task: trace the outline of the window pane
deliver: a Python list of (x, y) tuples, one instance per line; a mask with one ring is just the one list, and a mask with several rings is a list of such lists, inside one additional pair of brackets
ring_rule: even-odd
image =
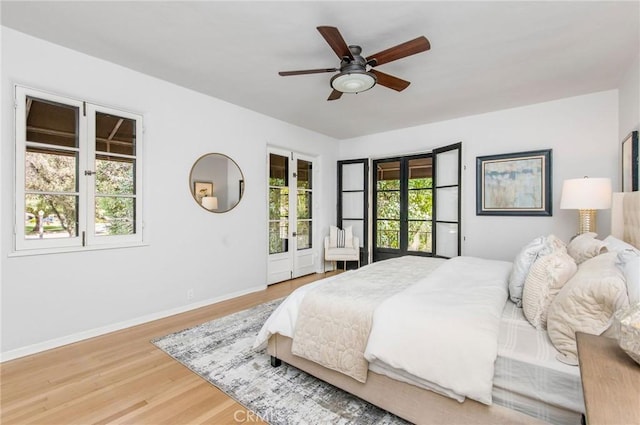
[(381, 219), (400, 219), (400, 191), (395, 191), (391, 192), (377, 192), (377, 217)]
[(364, 171), (364, 163), (356, 163), (352, 164), (342, 164), (342, 191), (351, 190), (364, 190), (364, 184), (365, 180)]
[(311, 221), (307, 221), (297, 220), (297, 232), (296, 230), (297, 237), (297, 250), (307, 249), (312, 247), (312, 230)]
[(288, 220), (282, 220), (278, 222), (269, 222), (269, 253), (272, 254), (286, 252), (288, 251)]
[(437, 198), (438, 200), (436, 208), (436, 220), (441, 221), (458, 221), (458, 187), (450, 187), (444, 188), (437, 189)]
[(96, 187), (96, 193), (101, 194), (135, 194), (135, 160), (131, 159), (126, 159), (103, 155), (96, 155), (96, 173), (95, 177)]
[(299, 188), (312, 189), (312, 163), (307, 161), (301, 160), (299, 159), (297, 162), (297, 187)]
[(95, 235), (130, 235), (135, 233), (135, 198), (125, 197), (97, 196), (95, 204)]
[(458, 177), (459, 169), (459, 149), (455, 149), (447, 152), (438, 153), (436, 157), (437, 163), (437, 182), (438, 186), (458, 185), (459, 183)]
[(408, 193), (408, 199), (409, 203), (408, 208), (408, 219), (410, 220), (414, 219), (425, 220), (431, 219), (432, 215), (432, 190), (428, 189), (424, 189), (420, 190), (410, 190)]
[(76, 173), (77, 167), (77, 153), (45, 149), (38, 149), (27, 147), (25, 155), (25, 189), (29, 191), (50, 192), (77, 192), (77, 187)]
[(288, 186), (288, 157), (286, 157), (274, 154), (270, 154), (269, 161), (269, 186)]
[(458, 224), (442, 223), (436, 223), (437, 232), (436, 247), (436, 255), (447, 257), (454, 257), (458, 255)]
[(25, 197), (25, 239), (52, 238), (65, 238), (77, 236), (77, 211), (78, 197), (74, 195), (57, 195), (27, 194)]
[(432, 242), (432, 232), (431, 228), (432, 224), (431, 221), (409, 221), (408, 226), (409, 235), (408, 240), (408, 250), (410, 251), (431, 252)]
[(400, 190), (400, 161), (393, 161), (391, 162), (387, 162), (377, 163), (377, 186), (378, 190)]
[(342, 192), (342, 218), (358, 218), (363, 219), (365, 214), (364, 207), (364, 203), (366, 194), (363, 192)]
[(297, 217), (300, 219), (312, 219), (312, 193), (308, 191), (299, 190), (297, 194)]
[(422, 158), (409, 160), (409, 178), (408, 185), (409, 189), (428, 188), (432, 188), (432, 157)]
[(289, 189), (285, 187), (286, 188), (269, 188), (269, 220), (277, 220), (283, 218), (287, 218), (289, 214), (288, 207), (289, 209)]
[(96, 111), (96, 134), (95, 147), (96, 151), (129, 155), (135, 155), (136, 131), (136, 120), (103, 113)]
[(399, 249), (400, 245), (400, 222), (395, 220), (377, 220), (377, 247), (384, 248), (388, 248)]
[(78, 108), (27, 96), (26, 101), (26, 140), (29, 142), (34, 142), (73, 148), (78, 147), (78, 122), (79, 112)]

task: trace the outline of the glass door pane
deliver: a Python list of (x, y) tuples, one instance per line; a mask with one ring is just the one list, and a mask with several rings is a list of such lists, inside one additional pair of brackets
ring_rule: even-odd
[(399, 250), (401, 246), (401, 162), (399, 160), (395, 161), (376, 162), (376, 221), (375, 225), (376, 239), (376, 248), (385, 248)]
[(313, 171), (311, 162), (299, 159), (297, 161), (297, 201), (296, 240), (296, 249), (300, 250), (312, 248), (312, 180)]
[(461, 196), (461, 143), (459, 143), (434, 150), (436, 175), (435, 184), (435, 200), (436, 206), (434, 219), (435, 231), (435, 255), (448, 258), (461, 255), (461, 225), (460, 218)]
[(424, 158), (409, 159), (408, 164), (408, 242), (407, 251), (413, 251), (429, 253), (432, 252), (431, 234), (433, 201), (432, 190), (432, 157), (422, 157)]
[(288, 157), (283, 156), (271, 153), (269, 156), (269, 254), (288, 252), (289, 192), (288, 183), (289, 185), (289, 164)]

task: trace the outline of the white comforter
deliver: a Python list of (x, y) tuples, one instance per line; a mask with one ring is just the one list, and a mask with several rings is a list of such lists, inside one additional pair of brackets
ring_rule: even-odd
[[(507, 282), (512, 263), (466, 257), (457, 257), (444, 263), (429, 275), (419, 280), (413, 285), (382, 302), (374, 311), (373, 324), (365, 353), (367, 361), (387, 364), (397, 371), (407, 373), (446, 391), (440, 391), (460, 400), (469, 397), (487, 404), (491, 404), (491, 392), (494, 362), (496, 358), (500, 316), (507, 297)], [(278, 333), (293, 338), (299, 308), (306, 293), (328, 281), (324, 279), (302, 287), (292, 293), (274, 312), (261, 329), (255, 343), (255, 347), (264, 346), (272, 334)], [(342, 279), (348, 277), (343, 274), (328, 279)]]
[(374, 314), (373, 324), (365, 355), (368, 362), (381, 361), (394, 368), (408, 373), (465, 397), (471, 398), (486, 404), (491, 404), (491, 394), (501, 314), (507, 298), (507, 282), (512, 263), (467, 257), (456, 257), (446, 262), (424, 279), (380, 304)]

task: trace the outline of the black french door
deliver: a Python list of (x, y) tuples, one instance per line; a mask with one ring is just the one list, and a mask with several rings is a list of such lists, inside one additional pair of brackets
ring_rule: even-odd
[(460, 255), (460, 217), (461, 143), (437, 149), (431, 153), (373, 160), (373, 224), (372, 228), (373, 242), (373, 262), (405, 255), (434, 256), (450, 257)]

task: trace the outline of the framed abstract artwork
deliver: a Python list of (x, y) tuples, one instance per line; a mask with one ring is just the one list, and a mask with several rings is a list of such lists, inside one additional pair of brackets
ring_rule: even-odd
[(622, 142), (622, 192), (638, 191), (639, 189), (640, 172), (639, 161), (638, 131), (632, 131)]
[(551, 179), (552, 161), (552, 149), (476, 157), (476, 215), (523, 216), (552, 216), (551, 194), (552, 188)]

